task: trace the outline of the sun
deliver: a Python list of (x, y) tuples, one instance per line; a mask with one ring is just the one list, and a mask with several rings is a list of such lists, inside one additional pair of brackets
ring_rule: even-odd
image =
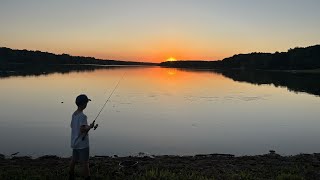
[(168, 61), (176, 61), (176, 58), (172, 57), (171, 57), (166, 60)]

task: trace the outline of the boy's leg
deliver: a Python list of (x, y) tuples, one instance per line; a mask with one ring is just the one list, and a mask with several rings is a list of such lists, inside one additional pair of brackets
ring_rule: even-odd
[(71, 159), (70, 163), (69, 170), (70, 173), (74, 173), (75, 166), (76, 162), (75, 160)]
[(72, 157), (70, 162), (69, 169), (69, 180), (74, 180), (74, 171), (76, 163), (79, 159), (79, 152), (77, 150), (73, 149)]
[(87, 161), (85, 162), (83, 162), (83, 169), (84, 177), (87, 179), (85, 180), (90, 180), (90, 175), (89, 162)]
[(90, 176), (89, 163), (89, 148), (84, 148), (86, 149), (81, 149), (79, 154), (79, 158), (81, 162), (83, 169), (83, 174), (86, 180), (90, 180)]
[(71, 158), (69, 169), (69, 180), (73, 180), (74, 178), (74, 172), (76, 161), (75, 161), (72, 159)]

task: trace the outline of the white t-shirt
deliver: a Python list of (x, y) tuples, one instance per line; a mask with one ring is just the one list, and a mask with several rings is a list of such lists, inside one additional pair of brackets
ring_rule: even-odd
[(87, 120), (87, 116), (81, 112), (80, 113), (76, 113), (78, 114), (73, 113), (71, 123), (71, 148), (76, 149), (83, 149), (89, 147), (89, 137), (88, 133), (84, 140), (82, 140), (84, 134), (81, 134), (80, 129), (81, 126), (84, 125), (88, 125)]

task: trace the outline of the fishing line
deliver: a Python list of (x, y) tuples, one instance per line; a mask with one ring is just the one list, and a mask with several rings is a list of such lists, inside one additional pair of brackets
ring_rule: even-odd
[(115, 91), (123, 78), (124, 78), (125, 74), (126, 73), (124, 73), (121, 79), (120, 79), (115, 87), (108, 98), (104, 104), (96, 117), (93, 122), (97, 121), (96, 120), (99, 116), (106, 105), (107, 103), (108, 102)]
[[(110, 99), (115, 91), (118, 87), (120, 83), (125, 76), (126, 73), (124, 73), (121, 78), (116, 85), (106, 101), (105, 102), (101, 109), (93, 121), (93, 123), (95, 122), (100, 115), (103, 110)], [(86, 133), (82, 138), (82, 140), (84, 140), (88, 133), (87, 131)], [(97, 123), (94, 127), (94, 131), (98, 126), (98, 125)], [(80, 135), (79, 135), (77, 139), (74, 141), (76, 142)]]

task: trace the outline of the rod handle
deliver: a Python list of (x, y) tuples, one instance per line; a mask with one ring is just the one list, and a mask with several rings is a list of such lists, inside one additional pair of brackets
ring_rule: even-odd
[[(82, 142), (88, 134), (88, 132), (82, 137)], [(98, 128), (98, 124), (97, 123), (94, 127), (94, 131), (95, 130)]]

